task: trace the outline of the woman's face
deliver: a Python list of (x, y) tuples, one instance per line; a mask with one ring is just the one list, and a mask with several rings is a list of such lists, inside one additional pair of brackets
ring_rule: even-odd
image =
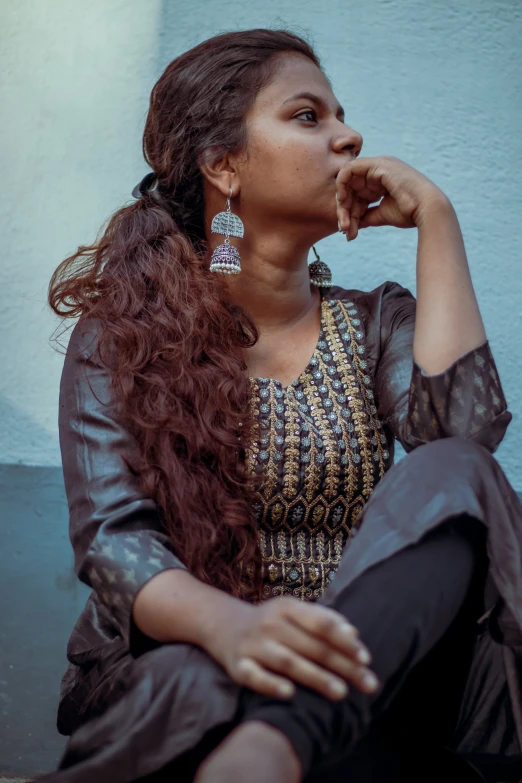
[[(247, 117), (248, 142), (246, 156), (238, 159), (237, 172), (240, 185), (238, 211), (244, 221), (262, 230), (291, 229), (292, 225), (317, 239), (337, 231), (336, 190), (335, 178), (341, 167), (360, 153), (363, 141), (360, 134), (345, 124), (343, 112), (322, 71), (304, 56), (291, 54), (280, 55), (280, 67), (272, 83), (260, 92)], [(295, 97), (301, 93), (308, 93), (308, 96)]]

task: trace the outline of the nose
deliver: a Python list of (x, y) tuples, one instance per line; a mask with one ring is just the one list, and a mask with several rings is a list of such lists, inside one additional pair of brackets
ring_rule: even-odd
[(334, 147), (337, 153), (350, 152), (354, 159), (360, 154), (363, 143), (363, 136), (355, 130), (343, 124), (342, 130), (340, 132), (334, 143)]

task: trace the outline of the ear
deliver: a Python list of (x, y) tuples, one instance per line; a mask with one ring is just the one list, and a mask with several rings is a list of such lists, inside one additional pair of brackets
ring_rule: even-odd
[(202, 174), (208, 183), (221, 192), (226, 199), (230, 194), (230, 189), (232, 189), (232, 198), (238, 195), (240, 190), (240, 182), (236, 164), (234, 158), (228, 151), (223, 153), (216, 147), (205, 149), (204, 158), (199, 167)]

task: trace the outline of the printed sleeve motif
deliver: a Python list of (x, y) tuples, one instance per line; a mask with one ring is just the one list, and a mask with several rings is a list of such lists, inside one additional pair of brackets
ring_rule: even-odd
[(409, 396), (409, 406), (406, 430), (407, 437), (424, 443), (435, 438), (458, 436), (471, 439), (494, 451), (500, 443), (511, 418), (488, 340), (480, 346), (463, 355), (441, 373), (429, 376), (414, 361)]
[(80, 580), (90, 586), (111, 614), (123, 639), (129, 641), (132, 622), (132, 604), (137, 593), (151, 577), (168, 568), (186, 568), (173, 551), (170, 540), (161, 527), (158, 509), (153, 500), (140, 493), (137, 479), (127, 464), (136, 454), (136, 445), (130, 434), (118, 421), (112, 399), (108, 371), (92, 358), (96, 332), (93, 322), (79, 321), (73, 329), (61, 377), (59, 405), (59, 431), (65, 487), (69, 509), (69, 533), (74, 552), (75, 570)]
[(488, 341), (455, 360), (445, 371), (435, 375), (427, 375), (413, 359), (413, 340), (415, 320), (416, 301), (411, 292), (396, 283), (389, 283), (383, 294), (381, 309), (381, 355), (377, 365), (375, 382), (379, 413), (383, 420), (407, 452), (422, 444), (444, 437), (457, 436), (473, 440), (493, 452), (497, 449), (512, 418), (507, 406), (494, 359)]

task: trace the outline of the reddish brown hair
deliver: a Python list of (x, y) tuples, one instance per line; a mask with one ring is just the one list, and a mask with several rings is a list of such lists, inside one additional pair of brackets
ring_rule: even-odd
[(209, 248), (204, 231), (203, 179), (199, 167), (210, 155), (218, 160), (225, 151), (242, 152), (247, 146), (246, 115), (260, 90), (276, 75), (279, 53), (296, 52), (321, 65), (308, 42), (285, 30), (256, 29), (221, 34), (199, 44), (170, 63), (153, 88), (143, 138), (143, 156), (158, 178), (159, 203), (151, 194), (114, 212), (96, 243), (82, 247), (60, 263), (49, 283), (49, 304), (56, 314), (66, 317), (94, 317), (99, 320), (98, 355), (111, 371), (111, 380), (125, 425), (132, 431), (139, 447), (140, 463), (135, 466), (143, 492), (155, 499), (177, 554), (197, 578), (237, 596), (259, 596), (261, 563), (252, 511), (252, 487), (245, 470), (245, 444), (252, 425), (248, 412), (249, 382), (245, 374), (245, 349), (257, 341), (257, 328), (249, 316), (229, 301), (222, 276), (209, 272)]

